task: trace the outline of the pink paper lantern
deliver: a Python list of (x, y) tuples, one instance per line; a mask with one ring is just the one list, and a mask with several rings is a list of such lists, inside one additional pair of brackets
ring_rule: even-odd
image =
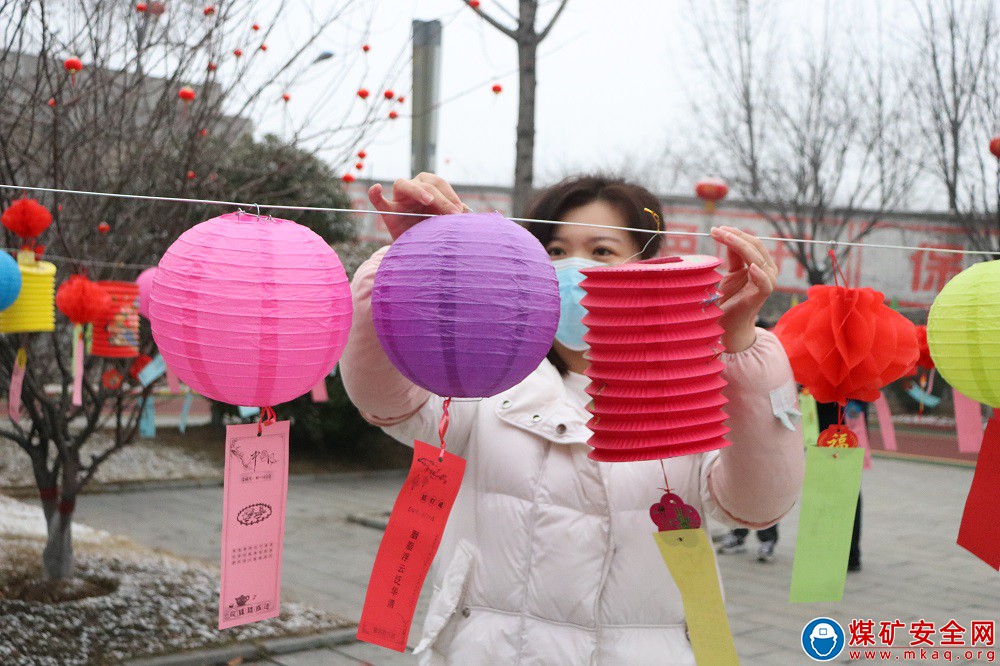
[(149, 297), (152, 287), (153, 279), (157, 269), (156, 267), (152, 267), (145, 270), (137, 277), (136, 282), (139, 287), (139, 314), (148, 319), (149, 317)]
[(166, 251), (155, 274), (148, 304), (153, 337), (168, 366), (195, 391), (209, 398), (236, 405), (266, 407), (282, 403), (309, 392), (339, 359), (346, 344), (353, 311), (347, 275), (335, 252), (312, 230), (288, 220), (267, 218), (240, 212), (208, 220), (183, 233)]

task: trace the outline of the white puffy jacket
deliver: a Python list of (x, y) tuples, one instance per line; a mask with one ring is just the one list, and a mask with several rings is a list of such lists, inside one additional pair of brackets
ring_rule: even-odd
[[(467, 459), (466, 473), (432, 571), (434, 592), (417, 652), (423, 664), (658, 664), (693, 664), (680, 595), (655, 545), (649, 507), (662, 495), (663, 475), (659, 462), (597, 463), (587, 458), (590, 416), (553, 366), (545, 360), (525, 381), (497, 396), (475, 402), (452, 402), (448, 449)], [(777, 522), (792, 506), (800, 489), (804, 465), (801, 432), (783, 427), (773, 412), (769, 393), (792, 382), (787, 358), (774, 335), (759, 329), (756, 344), (742, 353), (725, 356), (731, 445), (719, 451), (665, 460), (670, 486), (688, 503), (726, 525), (761, 528)], [(415, 386), (394, 370), (379, 346), (370, 317), (371, 285), (384, 248), (358, 270), (353, 283), (355, 313), (350, 342), (341, 363), (345, 387), (365, 417), (399, 440), (412, 445), (414, 438), (436, 444), (443, 399)]]

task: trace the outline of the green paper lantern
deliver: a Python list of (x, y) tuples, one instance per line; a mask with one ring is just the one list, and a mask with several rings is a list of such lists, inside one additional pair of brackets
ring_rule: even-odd
[(927, 334), (929, 350), (938, 371), (952, 387), (968, 397), (996, 408), (1000, 406), (1000, 260), (976, 263), (950, 280), (935, 299), (928, 317)]

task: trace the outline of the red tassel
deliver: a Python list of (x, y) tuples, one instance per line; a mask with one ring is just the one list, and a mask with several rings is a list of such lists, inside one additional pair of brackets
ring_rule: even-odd
[(996, 498), (1000, 488), (1000, 414), (994, 413), (986, 428), (973, 479), (961, 521), (957, 543), (993, 568), (1000, 571), (1000, 512)]

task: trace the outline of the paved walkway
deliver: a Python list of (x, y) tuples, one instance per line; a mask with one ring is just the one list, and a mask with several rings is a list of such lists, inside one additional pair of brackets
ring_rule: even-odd
[[(787, 600), (798, 511), (782, 523), (776, 560), (763, 565), (753, 560), (754, 536), (748, 554), (720, 556), (730, 620), (743, 664), (776, 665), (809, 663), (798, 643), (804, 623), (823, 614), (846, 624), (854, 618), (911, 622), (923, 618), (940, 626), (953, 618), (967, 627), (972, 619), (1000, 620), (1000, 575), (954, 544), (959, 520), (972, 476), (972, 469), (877, 458), (864, 476), (863, 571), (849, 576), (843, 601), (838, 604), (789, 604)], [(346, 475), (328, 480), (294, 479), (290, 482), (282, 593), (354, 619), (359, 615), (381, 532), (346, 522), (347, 514), (389, 509), (403, 477), (399, 472), (373, 475)], [(81, 522), (129, 536), (144, 544), (217, 563), (222, 492), (218, 487), (134, 492), (81, 497), (77, 516)], [(287, 666), (367, 663), (379, 666), (416, 663), (413, 657), (362, 644), (276, 657), (267, 663)], [(409, 641), (415, 644), (422, 619), (419, 614)], [(848, 663), (845, 652), (837, 663)]]

